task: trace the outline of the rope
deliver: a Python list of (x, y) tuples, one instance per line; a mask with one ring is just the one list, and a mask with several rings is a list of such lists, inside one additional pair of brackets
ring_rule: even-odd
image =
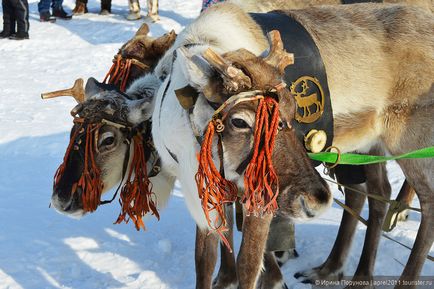
[[(328, 181), (337, 185), (343, 187), (347, 189), (358, 193), (370, 198), (386, 203), (391, 204), (395, 202), (397, 202), (396, 201), (385, 198), (379, 195), (376, 195), (372, 194), (346, 186), (339, 182), (329, 179), (324, 178), (324, 180)], [(421, 212), (421, 209), (419, 208), (411, 207), (406, 204), (402, 204), (405, 206), (404, 209), (409, 209), (414, 211)]]
[[(390, 203), (394, 201), (392, 201), (381, 196), (371, 194), (349, 187), (341, 184), (332, 180), (323, 178), (327, 181), (336, 184), (345, 188), (364, 195), (382, 202)], [(348, 213), (359, 221), (366, 226), (368, 226), (368, 221), (355, 212), (354, 210), (337, 199), (333, 198), (334, 201), (340, 206)], [(412, 250), (412, 248), (394, 239), (382, 232), (382, 236), (406, 248), (410, 250)], [(405, 208), (421, 212), (421, 210), (417, 208), (413, 208), (408, 206)], [(427, 255), (427, 259), (434, 262), (434, 257), (429, 255)]]
[(393, 160), (408, 159), (429, 158), (434, 158), (434, 146), (430, 147), (424, 148), (416, 150), (403, 154), (396, 156), (383, 156), (363, 155), (350, 153), (346, 153), (342, 154), (331, 152), (309, 153), (308, 152), (308, 156), (313, 160), (329, 163), (337, 164), (358, 165), (362, 165), (379, 163), (388, 161)]

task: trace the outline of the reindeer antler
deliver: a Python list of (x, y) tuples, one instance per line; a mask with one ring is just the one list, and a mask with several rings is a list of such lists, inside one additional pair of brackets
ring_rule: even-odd
[(271, 30), (267, 35), (268, 41), (270, 45), (270, 51), (268, 55), (264, 59), (264, 61), (278, 69), (280, 73), (284, 74), (284, 69), (289, 65), (294, 64), (294, 54), (286, 52), (284, 49), (280, 34), (280, 32), (276, 30)]
[(50, 92), (40, 94), (42, 99), (46, 99), (53, 98), (61, 96), (72, 96), (79, 103), (80, 103), (84, 102), (85, 98), (84, 86), (84, 82), (82, 78), (78, 78), (75, 82), (72, 88)]
[(233, 91), (238, 91), (240, 87), (250, 88), (252, 84), (251, 85), (251, 80), (248, 76), (243, 73), (243, 71), (235, 67), (224, 59), (223, 57), (215, 52), (209, 47), (202, 55), (208, 63), (216, 69), (221, 75), (224, 81), (224, 85), (228, 90)]

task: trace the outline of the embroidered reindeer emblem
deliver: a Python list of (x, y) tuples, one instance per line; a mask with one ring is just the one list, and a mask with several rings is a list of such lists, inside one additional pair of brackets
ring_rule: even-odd
[[(323, 90), (319, 82), (316, 78), (307, 76), (302, 76), (292, 83), (290, 90), (294, 96), (297, 104), (297, 108), (295, 118), (298, 122), (303, 123), (312, 123), (321, 117), (324, 109), (324, 95)], [(312, 112), (312, 106), (315, 106), (314, 110)], [(301, 113), (301, 108), (303, 112)]]

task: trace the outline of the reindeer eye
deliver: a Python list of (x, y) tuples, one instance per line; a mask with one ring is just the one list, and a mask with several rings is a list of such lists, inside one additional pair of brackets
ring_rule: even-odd
[(104, 140), (101, 145), (106, 146), (110, 145), (114, 143), (114, 137), (108, 137), (105, 139)]
[(250, 127), (247, 122), (240, 118), (233, 118), (232, 120), (231, 118), (231, 123), (234, 127), (242, 129), (250, 128)]
[(111, 132), (104, 132), (100, 137), (98, 146), (101, 147), (107, 147), (112, 146), (115, 142), (115, 137), (113, 133)]

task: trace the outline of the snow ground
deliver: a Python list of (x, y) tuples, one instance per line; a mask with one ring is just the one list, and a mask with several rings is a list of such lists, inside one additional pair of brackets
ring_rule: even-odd
[[(138, 232), (130, 225), (112, 225), (119, 211), (118, 205), (105, 206), (78, 221), (59, 214), (47, 207), (50, 201), (53, 173), (62, 160), (68, 141), (71, 119), (69, 112), (74, 105), (74, 100), (66, 98), (42, 101), (39, 96), (41, 92), (70, 87), (76, 78), (93, 76), (101, 80), (111, 64), (111, 60), (116, 51), (141, 25), (142, 21), (130, 22), (123, 19), (128, 9), (126, 0), (113, 0), (113, 15), (99, 17), (99, 2), (91, 0), (89, 6), (91, 13), (66, 21), (59, 20), (54, 24), (38, 22), (37, 1), (30, 0), (30, 40), (19, 42), (0, 40), (0, 160), (0, 289), (43, 288), (69, 288), (84, 289), (107, 288), (181, 288), (194, 288), (194, 224), (187, 211), (177, 188), (168, 206), (161, 214), (161, 220), (148, 219), (146, 232)], [(342, 210), (334, 206), (320, 218), (312, 222), (296, 226), (297, 249), (301, 257), (286, 264), (283, 269), (285, 280), (291, 288), (310, 288), (292, 277), (296, 271), (319, 265), (328, 255), (336, 235)], [(198, 15), (202, 1), (160, 0), (160, 11), (162, 21), (151, 26), (151, 33), (156, 36), (173, 29), (178, 32)], [(399, 275), (410, 252), (387, 240), (382, 240), (377, 260), (376, 275)], [(417, 213), (412, 213), (408, 222), (400, 224), (390, 235), (409, 245), (413, 243), (420, 218)], [(359, 224), (355, 243), (348, 263), (347, 274), (352, 274), (355, 270), (363, 242), (365, 228)], [(403, 178), (399, 168), (393, 163), (389, 166), (391, 180), (395, 194), (401, 185)], [(423, 275), (433, 275), (434, 263), (427, 261), (423, 269)], [(74, 0), (67, 0), (63, 5), (70, 10), (74, 7)], [(341, 194), (334, 188), (334, 195), (342, 200)], [(142, 14), (146, 13), (146, 8), (142, 6)], [(367, 214), (367, 206), (362, 213)]]

